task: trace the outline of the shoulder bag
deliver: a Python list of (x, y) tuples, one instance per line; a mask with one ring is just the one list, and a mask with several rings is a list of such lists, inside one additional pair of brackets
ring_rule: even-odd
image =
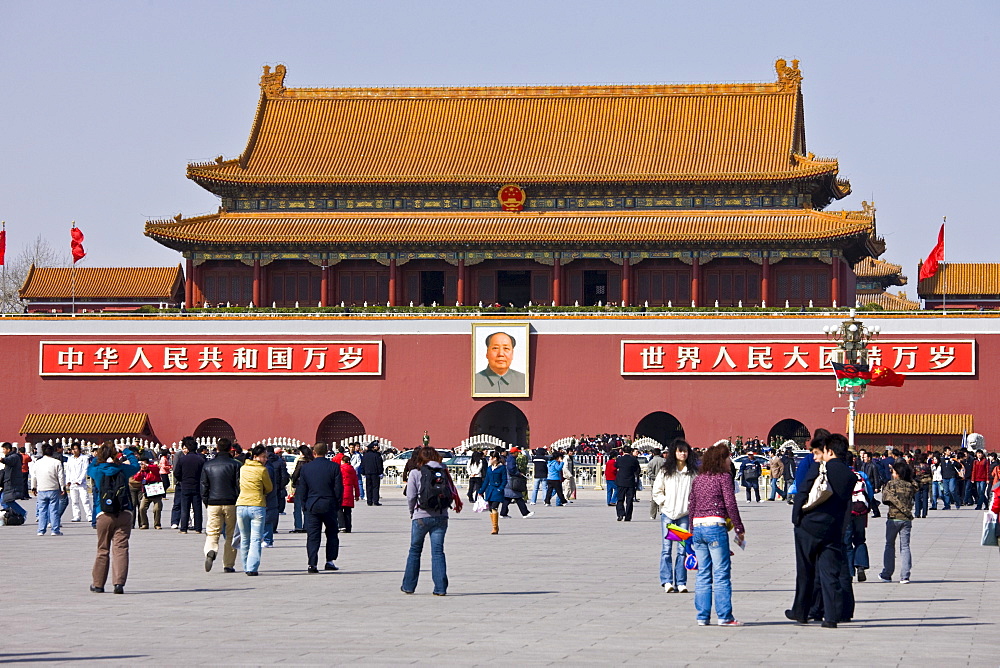
[(827, 476), (826, 462), (820, 463), (819, 474), (815, 480), (809, 493), (807, 500), (801, 509), (804, 511), (808, 511), (823, 503), (833, 495), (832, 490), (830, 488)]

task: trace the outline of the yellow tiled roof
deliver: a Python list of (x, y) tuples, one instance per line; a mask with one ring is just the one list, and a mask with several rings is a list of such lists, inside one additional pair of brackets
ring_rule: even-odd
[(183, 273), (180, 265), (172, 267), (88, 267), (75, 269), (75, 280), (72, 268), (35, 267), (33, 264), (20, 291), (21, 299), (69, 299), (75, 291), (76, 299), (169, 299), (183, 282)]
[(1000, 263), (948, 263), (940, 265), (937, 273), (930, 278), (919, 281), (918, 292), (921, 296), (943, 295), (1000, 295)]
[(856, 298), (858, 303), (863, 307), (873, 303), (886, 310), (893, 311), (920, 310), (920, 303), (907, 299), (904, 292), (900, 291), (897, 296), (887, 292), (870, 293), (864, 292), (858, 292)]
[(907, 281), (906, 277), (901, 275), (902, 270), (902, 266), (887, 262), (876, 258), (867, 257), (853, 266), (853, 270), (858, 278), (879, 278), (899, 276), (901, 280), (900, 285), (906, 285)]
[(151, 221), (146, 224), (145, 234), (166, 244), (172, 241), (237, 244), (326, 243), (344, 245), (451, 243), (473, 244), (592, 243), (629, 243), (797, 241), (827, 240), (870, 235), (873, 230), (873, 217), (860, 212), (824, 212), (807, 209), (790, 210), (641, 212), (572, 212), (394, 213), (222, 213), (174, 221)]
[(148, 428), (148, 413), (102, 413), (94, 414), (71, 413), (67, 414), (27, 414), (19, 434), (53, 434), (78, 435), (94, 434), (123, 435), (142, 434)]
[(960, 434), (973, 431), (973, 414), (871, 414), (857, 413), (855, 427), (856, 433), (871, 434), (902, 434), (925, 435), (932, 434), (947, 435)]
[[(806, 152), (798, 68), (778, 61), (778, 82), (746, 84), (438, 88), (354, 88), (296, 89), (284, 87), (284, 67), (262, 76), (262, 93), (247, 147), (239, 159), (188, 165), (188, 176), (204, 182), (256, 184), (309, 183), (480, 183), (730, 181), (797, 179), (838, 172), (837, 160), (817, 158)], [(838, 179), (833, 189), (838, 198), (849, 193), (849, 184)]]

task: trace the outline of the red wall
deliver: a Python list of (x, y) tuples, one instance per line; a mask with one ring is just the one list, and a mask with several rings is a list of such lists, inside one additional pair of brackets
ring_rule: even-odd
[[(41, 378), (38, 371), (39, 340), (98, 340), (101, 336), (72, 335), (60, 321), (32, 334), (0, 336), (4, 362), (0, 378), (7, 390), (0, 418), (0, 439), (15, 440), (26, 413), (147, 412), (156, 437), (165, 442), (177, 441), (207, 418), (221, 418), (232, 425), (240, 442), (249, 443), (262, 438), (286, 436), (312, 443), (322, 418), (337, 410), (356, 414), (369, 432), (391, 439), (398, 446), (413, 447), (427, 429), (437, 447), (455, 446), (468, 435), (474, 414), (493, 399), (470, 398), (470, 334), (377, 334), (382, 324), (373, 319), (363, 333), (339, 331), (335, 337), (384, 340), (384, 377), (328, 378)], [(773, 424), (788, 417), (801, 421), (811, 430), (820, 427), (845, 431), (845, 411), (831, 412), (831, 407), (846, 405), (836, 394), (832, 377), (780, 378), (734, 377), (622, 377), (619, 367), (619, 342), (635, 334), (544, 333), (552, 327), (532, 322), (543, 332), (532, 336), (532, 384), (531, 399), (510, 399), (528, 418), (532, 445), (546, 445), (561, 437), (583, 433), (631, 433), (646, 414), (665, 410), (681, 421), (689, 441), (701, 447), (728, 436), (766, 437)], [(1000, 425), (995, 399), (1000, 393), (1000, 332), (970, 335), (949, 331), (938, 338), (975, 338), (978, 342), (978, 375), (969, 377), (913, 378), (902, 388), (871, 388), (859, 404), (859, 413), (974, 413), (976, 431), (985, 434), (988, 446)], [(233, 324), (233, 330), (255, 340), (282, 340), (255, 327), (254, 320)], [(189, 320), (184, 338), (232, 338), (232, 334), (197, 334), (199, 322)], [(831, 319), (808, 318), (802, 330), (815, 332)], [(122, 326), (111, 322), (105, 339), (122, 341)], [(139, 334), (130, 323), (131, 335), (148, 340), (179, 337), (162, 334)], [(331, 337), (295, 333), (283, 338), (300, 341)], [(739, 336), (769, 338), (788, 337), (785, 331)], [(896, 339), (931, 338), (926, 332), (892, 336)], [(720, 334), (683, 334), (683, 338), (720, 338)], [(763, 317), (749, 329), (767, 329), (771, 322)], [(469, 327), (464, 321), (452, 331)], [(616, 320), (613, 329), (627, 326)], [(408, 327), (420, 331), (419, 322)], [(559, 327), (572, 330), (572, 322)]]

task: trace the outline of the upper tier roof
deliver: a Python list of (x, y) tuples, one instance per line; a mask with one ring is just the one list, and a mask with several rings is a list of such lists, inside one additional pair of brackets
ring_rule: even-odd
[(170, 247), (181, 249), (210, 245), (252, 247), (321, 244), (340, 248), (405, 247), (425, 245), (495, 247), (506, 245), (540, 245), (571, 248), (585, 246), (717, 244), (828, 242), (840, 239), (853, 239), (852, 243), (863, 247), (874, 238), (874, 218), (862, 212), (823, 212), (799, 208), (795, 210), (752, 210), (737, 212), (678, 211), (674, 212), (533, 212), (352, 213), (340, 212), (254, 213), (225, 212), (186, 219), (147, 222), (145, 234)]
[(183, 273), (180, 265), (171, 267), (91, 267), (74, 269), (67, 267), (35, 267), (33, 264), (20, 291), (21, 298), (26, 300), (49, 299), (68, 299), (73, 294), (79, 299), (160, 299), (169, 300), (183, 282)]
[(867, 257), (855, 265), (853, 269), (858, 278), (888, 278), (899, 276), (902, 282), (898, 285), (905, 285), (907, 281), (906, 276), (901, 276), (902, 268), (901, 266), (880, 259)]
[(719, 181), (776, 181), (828, 175), (835, 198), (849, 193), (849, 183), (836, 179), (838, 161), (818, 159), (806, 152), (798, 64), (778, 60), (776, 83), (736, 84), (440, 88), (347, 88), (297, 89), (284, 87), (285, 67), (264, 68), (259, 106), (247, 146), (239, 159), (188, 165), (188, 175), (209, 189), (216, 185), (285, 184), (560, 183)]

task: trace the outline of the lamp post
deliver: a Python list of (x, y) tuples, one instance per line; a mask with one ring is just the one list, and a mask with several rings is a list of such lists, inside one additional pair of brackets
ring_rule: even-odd
[[(849, 313), (849, 318), (838, 325), (832, 326), (824, 326), (823, 330), (827, 337), (838, 344), (837, 357), (839, 363), (852, 364), (867, 364), (867, 345), (880, 334), (880, 328), (876, 326), (871, 327), (864, 325), (862, 321), (856, 319), (856, 311), (852, 308)], [(855, 446), (855, 435), (856, 401), (865, 395), (866, 385), (852, 386), (841, 386), (838, 382), (837, 391), (842, 397), (845, 393), (848, 398), (848, 412), (849, 416), (848, 433), (849, 446), (853, 450)]]

